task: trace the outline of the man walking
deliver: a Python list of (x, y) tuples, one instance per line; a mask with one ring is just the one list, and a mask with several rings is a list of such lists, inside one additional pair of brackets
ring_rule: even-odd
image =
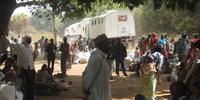
[[(55, 44), (54, 45), (54, 40), (52, 39), (50, 39), (50, 43), (47, 45), (45, 49), (47, 53), (47, 60), (48, 66), (47, 64), (49, 72), (51, 75), (53, 75), (54, 67), (54, 63), (55, 61), (57, 48)], [(51, 68), (50, 66), (51, 63)]]
[[(63, 42), (60, 46), (61, 56), (61, 66), (62, 78), (65, 78), (66, 76), (66, 70), (68, 65), (67, 64), (67, 60), (69, 60), (69, 43), (67, 42), (67, 38), (65, 37), (63, 38)], [(69, 64), (69, 61), (68, 62)]]
[(22, 43), (18, 44), (20, 43), (14, 44), (15, 43), (10, 43), (10, 46), (16, 51), (17, 55), (17, 80), (22, 80), (22, 82), (18, 81), (17, 82), (18, 87), (21, 89), (24, 95), (24, 99), (22, 100), (34, 100), (34, 95), (35, 79), (35, 75), (34, 58), (33, 49), (30, 44), (31, 42), (31, 37), (29, 36), (25, 36), (23, 39)]
[(89, 59), (89, 61), (84, 72), (83, 73), (83, 88), (86, 100), (111, 100), (111, 92), (109, 80), (110, 75), (109, 74), (109, 69), (107, 64), (106, 57), (109, 52), (109, 42), (107, 36), (104, 34), (101, 35), (94, 39), (94, 41), (96, 48), (92, 53)]

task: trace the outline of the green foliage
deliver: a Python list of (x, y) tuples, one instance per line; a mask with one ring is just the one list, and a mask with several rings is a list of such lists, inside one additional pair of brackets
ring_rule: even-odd
[(27, 15), (23, 13), (19, 14), (18, 14), (12, 17), (11, 16), (10, 25), (10, 29), (13, 30), (14, 30), (18, 33), (20, 33), (22, 28), (23, 28), (28, 25), (29, 21), (29, 19), (28, 15)]
[(9, 27), (12, 32), (20, 34), (25, 34), (34, 33), (32, 34), (37, 33), (39, 32), (35, 29), (35, 26), (34, 28), (30, 22), (31, 21), (31, 17), (23, 13), (20, 14), (18, 14), (11, 17), (10, 26)]
[[(45, 16), (49, 17), (51, 15), (52, 11), (53, 10), (57, 16), (64, 20), (61, 21), (63, 21), (69, 18), (82, 18), (86, 14), (92, 16), (99, 12), (105, 11), (102, 9), (121, 8), (121, 6), (126, 7), (127, 7), (132, 10), (133, 8), (138, 7), (141, 5), (143, 5), (150, 1), (152, 1), (153, 5), (153, 8), (159, 9), (157, 8), (162, 8), (165, 3), (164, 8), (173, 9), (171, 10), (178, 9), (180, 10), (185, 9), (189, 9), (190, 11), (194, 11), (197, 9), (200, 2), (200, 0), (15, 0), (18, 2), (16, 7), (30, 5), (28, 6), (35, 5), (40, 5), (32, 7), (32, 11), (33, 11), (40, 9), (45, 9), (52, 10), (45, 13)], [(101, 10), (98, 9), (101, 8)], [(36, 13), (34, 12), (36, 15), (37, 11)], [(87, 13), (90, 12), (89, 14)]]
[[(199, 25), (198, 20), (199, 22), (199, 12), (198, 14), (199, 9), (198, 6), (200, 2), (199, 0), (31, 0), (16, 0), (17, 1), (16, 6), (17, 7), (29, 5), (29, 6), (34, 5), (40, 5), (38, 6), (32, 6), (32, 12), (39, 17), (41, 18), (43, 14), (49, 21), (52, 17), (52, 10), (63, 22), (72, 18), (76, 19), (81, 18), (86, 15), (89, 16), (94, 16), (99, 14), (99, 12), (103, 12), (110, 9), (119, 9), (127, 7), (130, 9), (132, 9), (136, 7), (139, 7), (137, 12), (135, 15), (136, 15), (136, 22), (137, 30), (140, 32), (149, 32), (151, 31), (168, 32), (178, 31), (179, 32), (184, 30), (189, 31), (199, 31), (198, 27)], [(41, 9), (45, 10), (45, 12), (41, 11)], [(198, 11), (196, 12), (190, 12), (192, 11)], [(150, 5), (145, 5), (148, 3)], [(184, 10), (184, 9), (188, 9), (189, 10)], [(15, 0), (11, 0), (11, 1), (15, 1)], [(142, 5), (144, 6), (139, 6)]]
[(167, 9), (164, 7), (167, 5), (163, 5), (160, 9), (157, 9), (155, 10), (152, 3), (149, 3), (134, 10), (135, 17), (136, 21), (136, 26), (137, 32), (142, 33), (146, 33), (154, 31), (157, 32), (165, 32), (169, 33), (174, 32), (181, 32), (185, 31), (192, 32), (200, 32), (199, 26), (200, 26), (199, 22), (200, 18), (200, 7), (199, 9), (198, 7), (196, 12), (191, 12), (188, 10), (183, 10), (181, 11), (177, 9), (173, 10)]
[(50, 30), (52, 25), (51, 26), (52, 22), (51, 20), (48, 20), (48, 17), (35, 15), (32, 15), (31, 20), (31, 24), (38, 30), (42, 30), (40, 31), (45, 30)]
[[(36, 30), (43, 32), (53, 32), (52, 24), (52, 20), (49, 20), (48, 17), (42, 16), (41, 17), (34, 15), (32, 15), (31, 19), (31, 23)], [(55, 20), (56, 27), (58, 32), (58, 34), (62, 34), (64, 31), (64, 30), (66, 27), (76, 21), (74, 20), (68, 20), (64, 22), (63, 23), (59, 17), (56, 17)]]
[(94, 9), (89, 10), (91, 11), (86, 12), (86, 15), (89, 17), (99, 15), (102, 13), (104, 13), (109, 10), (114, 9), (125, 9), (126, 8), (124, 4), (125, 3), (119, 3), (121, 4), (115, 3), (111, 0), (97, 0), (97, 1), (93, 3), (93, 7), (92, 8)]

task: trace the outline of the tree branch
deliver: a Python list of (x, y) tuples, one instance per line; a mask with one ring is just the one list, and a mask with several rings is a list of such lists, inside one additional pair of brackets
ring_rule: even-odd
[(17, 4), (16, 8), (29, 5), (29, 6), (32, 5), (43, 5), (49, 3), (47, 1), (49, 0), (45, 1), (37, 1), (33, 0), (33, 1), (22, 2), (18, 3)]

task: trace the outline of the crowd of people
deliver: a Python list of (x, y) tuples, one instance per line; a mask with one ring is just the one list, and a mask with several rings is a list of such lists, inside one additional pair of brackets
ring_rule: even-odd
[[(154, 32), (155, 33), (150, 33), (146, 36), (142, 36), (138, 43), (135, 52), (135, 58), (138, 58), (139, 60), (136, 65), (138, 74), (142, 80), (142, 86), (143, 90), (139, 96), (145, 100), (155, 100), (156, 85), (161, 83), (161, 74), (167, 72), (172, 73), (171, 59), (174, 60), (178, 58), (175, 62), (177, 63), (181, 62), (180, 66), (176, 66), (177, 80), (173, 81), (170, 87), (170, 91), (172, 96), (171, 100), (180, 100), (182, 97), (185, 100), (197, 100), (199, 97), (198, 93), (199, 89), (198, 73), (199, 57), (199, 48), (200, 36), (198, 33), (191, 36), (186, 32), (181, 33), (181, 34), (177, 41), (173, 41), (176, 40), (172, 37), (169, 41), (167, 34), (161, 34), (159, 39), (158, 35)], [(118, 39), (113, 43), (109, 41), (105, 35), (101, 35), (94, 40), (96, 48), (91, 56), (83, 75), (83, 89), (87, 100), (110, 100), (111, 96), (110, 91), (109, 79), (113, 76), (105, 73), (111, 73), (110, 70), (112, 70), (112, 57), (116, 62), (116, 71), (117, 77), (119, 74), (119, 64), (121, 65), (124, 75), (127, 76), (126, 71), (124, 67), (124, 59), (127, 55), (125, 50), (123, 44), (120, 44), (120, 39)], [(97, 95), (96, 93), (97, 89), (99, 94)], [(108, 68), (108, 72), (104, 70)], [(101, 90), (105, 87), (106, 89)]]
[[(40, 86), (42, 82), (43, 83), (42, 87), (46, 87), (43, 85), (52, 84), (55, 89), (54, 71), (54, 63), (57, 56), (57, 52), (61, 52), (60, 57), (61, 63), (60, 67), (61, 71), (61, 76), (59, 77), (63, 80), (66, 80), (67, 76), (66, 72), (68, 67), (71, 65), (73, 58), (74, 53), (76, 49), (82, 51), (86, 48), (85, 47), (81, 37), (74, 44), (70, 45), (68, 42), (66, 37), (63, 38), (63, 42), (60, 43), (57, 47), (53, 39), (49, 39), (42, 37), (41, 38), (38, 42), (35, 42), (32, 46), (32, 38), (30, 35), (26, 35), (23, 37), (18, 36), (17, 38), (12, 37), (10, 39), (6, 36), (1, 36), (1, 41), (4, 45), (1, 44), (1, 48), (0, 51), (1, 55), (0, 60), (0, 65), (1, 65), (5, 62), (3, 69), (0, 72), (4, 77), (2, 78), (0, 83), (3, 81), (8, 82), (12, 82), (12, 84), (16, 86), (17, 90), (22, 91), (24, 96), (24, 100), (34, 100), (36, 90), (34, 89), (38, 87), (37, 82)], [(41, 68), (42, 69), (37, 72), (35, 70), (35, 65), (34, 63), (36, 59), (37, 59), (39, 55), (43, 56), (47, 61), (47, 63), (44, 63)], [(49, 87), (45, 88), (49, 90)]]
[[(120, 38), (109, 39), (105, 34), (102, 34), (93, 39), (93, 45), (84, 41), (83, 37), (80, 36), (76, 42), (72, 44), (68, 43), (67, 37), (64, 37), (62, 42), (59, 43), (58, 47), (53, 39), (48, 39), (43, 37), (38, 41), (34, 43), (34, 46), (31, 45), (32, 40), (31, 36), (27, 35), (22, 38), (19, 35), (17, 39), (13, 38), (9, 39), (5, 36), (1, 36), (0, 42), (5, 44), (0, 48), (1, 55), (0, 64), (1, 66), (5, 60), (5, 66), (2, 70), (6, 77), (1, 80), (3, 80), (15, 82), (18, 89), (23, 92), (24, 96), (24, 100), (34, 100), (35, 82), (38, 81), (46, 83), (51, 82), (55, 83), (53, 75), (54, 69), (54, 63), (57, 56), (57, 52), (61, 52), (60, 55), (60, 59), (61, 79), (66, 79), (67, 75), (66, 72), (68, 67), (70, 67), (74, 60), (74, 56), (75, 56), (77, 52), (86, 51), (90, 52), (90, 57), (82, 77), (82, 82), (83, 92), (85, 96), (84, 99), (87, 100), (111, 100), (112, 96), (111, 95), (110, 79), (113, 79), (113, 67), (114, 65), (116, 70), (115, 72), (118, 77), (120, 75), (119, 71), (122, 70), (124, 76), (128, 76), (127, 71), (125, 67), (124, 61), (127, 56), (127, 48), (124, 44)], [(143, 92), (135, 97), (142, 98), (137, 100), (155, 100), (156, 84), (162, 84), (161, 74), (165, 72), (168, 69), (170, 69), (170, 59), (174, 58), (178, 58), (177, 62), (181, 62), (181, 66), (177, 68), (177, 76), (179, 78), (171, 83), (170, 90), (172, 96), (172, 100), (179, 100), (179, 98), (184, 98), (188, 100), (187, 98), (193, 98), (190, 100), (195, 100), (199, 98), (200, 95), (198, 93), (199, 89), (198, 72), (199, 59), (200, 55), (199, 49), (200, 35), (196, 33), (192, 38), (187, 32), (183, 32), (180, 36), (176, 42), (174, 38), (169, 39), (167, 34), (161, 34), (160, 37), (154, 32), (146, 35), (142, 35), (135, 50), (135, 59), (139, 59), (137, 62), (136, 71), (137, 75), (139, 75), (142, 81)], [(41, 70), (35, 73), (35, 67), (34, 62), (40, 54), (48, 61), (42, 65)], [(11, 47), (9, 51), (7, 51), (7, 47)]]
[[(138, 50), (135, 51), (135, 53), (140, 60), (139, 61), (137, 65), (137, 72), (141, 77), (143, 80), (143, 93), (145, 96), (147, 100), (154, 100), (155, 98), (156, 85), (161, 83), (160, 73), (165, 73), (168, 69), (170, 73), (174, 73), (171, 71), (176, 71), (176, 75), (177, 79), (174, 81), (172, 81), (170, 91), (172, 95), (172, 100), (180, 100), (180, 98), (184, 98), (184, 100), (198, 100), (199, 96), (197, 91), (199, 91), (198, 88), (198, 76), (197, 71), (198, 67), (199, 45), (200, 35), (197, 33), (192, 36), (191, 35), (189, 39), (189, 35), (187, 32), (183, 32), (180, 36), (176, 42), (173, 37), (169, 40), (167, 35), (165, 34), (160, 34), (160, 40), (156, 34), (157, 33), (151, 33), (146, 36), (142, 36), (139, 42), (138, 43)], [(176, 58), (176, 63), (180, 62), (180, 66), (175, 66), (177, 70), (173, 70), (172, 66), (170, 66), (171, 62), (171, 58), (173, 62)], [(196, 76), (194, 76), (194, 73), (196, 73)], [(193, 80), (192, 82), (190, 81)], [(195, 90), (193, 89), (196, 88)]]

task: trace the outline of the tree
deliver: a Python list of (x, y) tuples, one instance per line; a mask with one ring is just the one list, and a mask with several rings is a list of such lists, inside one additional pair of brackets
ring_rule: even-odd
[(32, 15), (31, 20), (31, 24), (38, 30), (50, 30), (51, 26), (50, 28), (51, 25), (51, 22), (45, 17), (39, 17), (35, 15)]
[[(0, 10), (1, 14), (0, 19), (0, 34), (6, 34), (8, 31), (8, 27), (11, 16), (14, 10), (18, 7), (23, 6), (40, 5), (44, 5), (44, 9), (45, 7), (45, 5), (47, 5), (51, 6), (54, 10), (56, 15), (61, 15), (69, 17), (72, 16), (82, 15), (84, 11), (91, 10), (92, 6), (92, 3), (98, 1), (96, 0), (31, 0), (33, 1), (27, 0), (1, 0), (0, 3)], [(200, 2), (199, 0), (153, 0), (154, 6), (156, 8), (158, 8), (162, 6), (162, 4), (166, 4), (166, 7), (169, 8), (173, 9), (175, 8), (184, 9), (188, 9), (192, 11), (193, 11), (196, 9)], [(112, 0), (115, 2), (119, 3), (123, 3), (131, 9), (140, 5), (141, 4), (143, 4), (149, 0)], [(19, 2), (20, 1), (22, 2)]]
[(127, 7), (122, 3), (116, 3), (111, 0), (96, 0), (98, 1), (94, 3), (92, 8), (96, 8), (91, 10), (92, 11), (86, 12), (86, 16), (91, 17), (92, 16), (96, 16), (106, 12), (106, 11), (114, 9), (124, 9)]
[(153, 3), (148, 3), (134, 10), (136, 25), (137, 32), (142, 33), (146, 33), (154, 31), (155, 32), (162, 33), (166, 33), (181, 32), (186, 31), (190, 33), (195, 32), (200, 32), (199, 26), (200, 26), (199, 22), (200, 20), (200, 7), (196, 8), (196, 11), (194, 12), (187, 10), (186, 9), (181, 11), (177, 9), (172, 10), (170, 9), (166, 9), (165, 5), (164, 5), (159, 9), (154, 10)]
[(19, 14), (18, 14), (12, 17), (11, 18), (10, 24), (10, 28), (13, 32), (15, 30), (18, 34), (21, 33), (21, 29), (22, 29), (26, 26), (28, 25), (29, 19), (28, 15), (27, 15), (23, 13)]

